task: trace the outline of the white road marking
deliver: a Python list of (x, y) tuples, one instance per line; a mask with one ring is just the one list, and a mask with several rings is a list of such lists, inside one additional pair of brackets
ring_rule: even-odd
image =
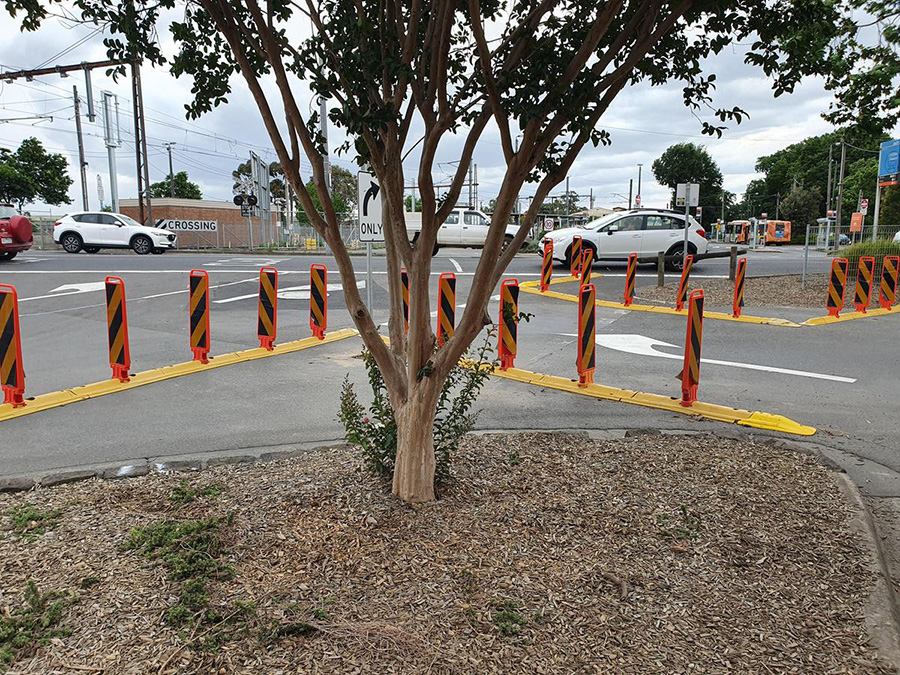
[[(310, 295), (310, 285), (303, 285), (278, 289), (277, 297), (281, 299), (309, 299)], [(258, 293), (255, 293), (218, 300), (214, 300), (213, 303), (218, 304), (222, 304), (254, 298), (258, 298)], [(342, 284), (327, 284), (327, 292), (334, 292), (343, 291)], [(357, 283), (360, 290), (365, 288), (365, 280), (362, 280)]]
[(463, 270), (461, 266), (456, 260), (452, 258), (448, 258), (448, 260), (454, 267), (457, 273), (459, 273), (463, 272)]
[[(645, 336), (633, 334), (598, 334), (596, 338), (596, 344), (603, 347), (632, 354), (657, 357), (676, 360), (683, 360), (683, 354), (673, 354), (657, 351), (656, 347), (665, 347), (681, 349), (677, 346)], [(701, 364), (719, 365), (761, 371), (846, 383), (855, 383), (856, 379), (825, 374), (768, 366), (712, 359), (701, 358)]]
[(19, 299), (20, 303), (36, 300), (60, 297), (77, 294), (104, 290), (105, 286), (105, 281), (93, 282), (67, 284), (57, 287), (45, 295)]
[(203, 266), (239, 266), (260, 267), (273, 266), (280, 263), (286, 262), (286, 259), (261, 259), (257, 257), (233, 257), (235, 258), (222, 259), (212, 262), (203, 263)]

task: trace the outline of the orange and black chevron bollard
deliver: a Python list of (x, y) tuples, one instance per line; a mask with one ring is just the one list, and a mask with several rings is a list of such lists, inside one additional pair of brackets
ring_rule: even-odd
[(209, 362), (210, 338), (210, 318), (209, 311), (210, 305), (208, 273), (204, 270), (191, 270), (189, 277), (189, 342), (194, 360), (205, 364)]
[(676, 311), (682, 311), (688, 296), (688, 292), (689, 280), (693, 264), (694, 256), (689, 253), (685, 258), (681, 277), (676, 298)]
[(3, 404), (11, 404), (13, 408), (24, 407), (25, 376), (23, 366), (19, 321), (17, 291), (12, 285), (0, 284), (0, 383), (4, 395)]
[(541, 293), (549, 289), (552, 276), (553, 254), (553, 244), (552, 240), (547, 240), (544, 247), (540, 288)]
[(839, 312), (843, 309), (845, 287), (849, 264), (847, 258), (835, 258), (832, 263), (828, 295), (826, 299), (826, 307), (830, 316), (839, 317)]
[(113, 378), (123, 382), (128, 382), (130, 378), (129, 371), (131, 366), (124, 281), (118, 277), (108, 276), (105, 280), (105, 287), (108, 330), (109, 361), (113, 374)]
[(580, 267), (582, 252), (582, 237), (578, 235), (575, 235), (572, 241), (570, 251), (570, 270), (571, 276), (576, 277), (580, 274)]
[(500, 363), (499, 369), (504, 371), (513, 366), (517, 352), (518, 326), (518, 308), (519, 288), (517, 279), (506, 279), (501, 283), (499, 329), (498, 342), (498, 352)]
[(327, 268), (322, 264), (312, 264), (310, 270), (310, 315), (309, 324), (314, 336), (321, 340), (324, 339), (327, 326)]
[(401, 268), (401, 288), (403, 312), (405, 331), (407, 334), (409, 331), (409, 307), (410, 303), (409, 282), (409, 278), (407, 270), (405, 268)]
[(697, 394), (700, 372), (704, 294), (702, 289), (691, 292), (688, 302), (687, 327), (684, 363), (681, 379), (682, 395), (681, 406), (691, 407), (697, 399)]
[(271, 267), (264, 267), (260, 269), (258, 315), (258, 336), (260, 343), (260, 347), (272, 351), (276, 337), (277, 327), (277, 299), (278, 271)]
[(738, 319), (741, 315), (742, 309), (744, 305), (744, 290), (747, 259), (743, 257), (737, 261), (733, 302), (733, 317)]
[(879, 303), (882, 309), (891, 310), (895, 302), (898, 288), (898, 276), (900, 276), (900, 256), (886, 256), (883, 261), (881, 280), (880, 286)]
[(579, 386), (584, 387), (593, 383), (593, 376), (595, 368), (595, 286), (590, 284), (580, 287), (578, 306), (579, 310), (578, 321), (578, 329), (577, 368), (579, 376)]
[(625, 285), (624, 300), (624, 304), (626, 307), (632, 305), (634, 298), (638, 254), (636, 253), (629, 254)]
[(453, 336), (455, 328), (456, 284), (456, 275), (452, 273), (442, 273), (439, 278), (439, 290), (437, 320), (437, 346), (441, 346)]
[(591, 278), (593, 262), (593, 249), (589, 246), (584, 248), (582, 253), (580, 286), (582, 287), (591, 283)]
[(874, 257), (870, 256), (861, 256), (858, 263), (854, 302), (857, 312), (866, 313), (871, 301), (871, 292), (874, 273), (875, 261)]

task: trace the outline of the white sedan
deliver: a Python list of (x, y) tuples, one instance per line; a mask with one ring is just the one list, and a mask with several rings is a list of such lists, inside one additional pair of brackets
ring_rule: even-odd
[[(567, 265), (571, 263), (571, 246), (574, 235), (582, 236), (582, 246), (593, 248), (594, 260), (627, 260), (631, 253), (636, 253), (641, 257), (655, 257), (661, 252), (668, 256), (679, 256), (683, 254), (685, 217), (683, 213), (665, 210), (639, 209), (609, 214), (580, 227), (565, 228), (549, 232), (542, 238), (539, 248), (542, 255), (546, 240), (553, 241), (553, 258)], [(688, 236), (688, 250), (690, 254), (705, 254), (709, 248), (704, 229), (694, 218), (690, 216)], [(667, 263), (670, 269), (680, 270), (682, 266), (681, 260), (677, 258)]]

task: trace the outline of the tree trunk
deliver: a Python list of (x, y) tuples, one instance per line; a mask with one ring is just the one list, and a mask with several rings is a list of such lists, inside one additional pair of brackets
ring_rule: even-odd
[(397, 424), (397, 450), (393, 480), (393, 495), (409, 503), (417, 503), (434, 501), (435, 459), (433, 437), (433, 428), (437, 399), (440, 387), (438, 382), (426, 377), (416, 384), (407, 401), (399, 409), (395, 409), (395, 417)]

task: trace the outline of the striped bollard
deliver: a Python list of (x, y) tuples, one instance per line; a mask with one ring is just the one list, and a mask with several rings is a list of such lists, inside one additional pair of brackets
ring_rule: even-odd
[(681, 277), (677, 293), (676, 302), (676, 311), (682, 311), (687, 300), (688, 296), (688, 286), (694, 258), (693, 254), (688, 254), (685, 258)]
[(578, 340), (577, 359), (577, 368), (579, 376), (579, 387), (585, 387), (593, 383), (593, 376), (595, 368), (595, 287), (592, 283), (581, 287), (579, 294)]
[(440, 274), (439, 281), (439, 289), (437, 323), (437, 346), (441, 346), (453, 336), (455, 328), (455, 308), (456, 278), (454, 273), (449, 272)]
[(575, 235), (572, 241), (570, 251), (570, 272), (571, 276), (575, 277), (579, 276), (579, 266), (581, 262), (582, 248), (582, 237), (578, 235)]
[(744, 305), (744, 290), (747, 259), (743, 257), (738, 260), (735, 275), (735, 282), (733, 304), (733, 317), (738, 319), (741, 315), (742, 309)]
[(258, 315), (258, 336), (260, 343), (260, 348), (264, 348), (270, 351), (274, 350), (274, 342), (276, 338), (277, 326), (277, 297), (278, 271), (271, 267), (264, 267), (260, 269)]
[(501, 283), (498, 346), (498, 352), (500, 363), (499, 369), (504, 371), (513, 366), (517, 350), (518, 304), (519, 290), (518, 281), (514, 279), (506, 279)]
[(193, 360), (206, 364), (210, 361), (208, 355), (210, 348), (210, 320), (209, 311), (210, 305), (208, 273), (204, 270), (191, 270), (189, 277), (189, 343), (193, 356)]
[(637, 253), (630, 253), (628, 260), (628, 264), (626, 274), (626, 279), (624, 297), (624, 306), (629, 306), (633, 303), (635, 288), (636, 273), (638, 256)]
[(545, 292), (549, 289), (552, 276), (553, 252), (553, 243), (551, 239), (546, 241), (543, 254), (542, 269), (540, 287), (540, 292)]
[(681, 406), (691, 407), (697, 399), (697, 392), (700, 373), (704, 293), (702, 289), (691, 292), (688, 302), (687, 327), (684, 363), (681, 379), (682, 395)]
[(409, 278), (407, 270), (405, 268), (401, 268), (401, 288), (403, 312), (405, 331), (407, 334), (409, 331), (409, 306), (410, 302), (409, 283)]
[(854, 302), (857, 312), (866, 313), (871, 301), (871, 294), (872, 282), (874, 274), (875, 260), (873, 256), (863, 256), (859, 258), (858, 266)]
[(584, 248), (582, 253), (580, 286), (582, 287), (591, 283), (591, 277), (593, 261), (593, 249), (589, 246)]
[(844, 293), (849, 264), (847, 258), (835, 258), (832, 263), (828, 295), (826, 299), (826, 308), (830, 316), (839, 317), (839, 312), (842, 310), (844, 302)]
[(309, 325), (314, 336), (321, 340), (324, 339), (327, 326), (327, 268), (322, 264), (312, 264), (310, 270), (310, 314)]
[(880, 286), (879, 303), (882, 309), (891, 310), (896, 299), (898, 284), (898, 276), (900, 276), (900, 256), (886, 256), (883, 261), (883, 265)]
[(0, 284), (0, 383), (4, 396), (3, 403), (11, 405), (15, 408), (24, 406), (25, 376), (23, 366), (18, 310), (17, 291), (12, 285)]
[(131, 365), (129, 341), (128, 335), (126, 302), (124, 281), (119, 277), (108, 276), (105, 280), (106, 303), (108, 330), (109, 362), (113, 372), (113, 378), (123, 383), (130, 381), (129, 372)]

